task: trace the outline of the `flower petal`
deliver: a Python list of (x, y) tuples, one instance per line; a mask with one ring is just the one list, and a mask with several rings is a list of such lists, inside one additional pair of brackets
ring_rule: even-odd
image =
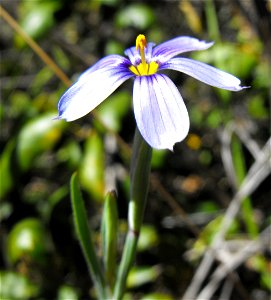
[(156, 46), (153, 50), (153, 56), (154, 60), (158, 62), (163, 63), (167, 61), (171, 58), (185, 52), (203, 50), (207, 49), (213, 45), (213, 42), (209, 42), (201, 41), (195, 38), (185, 36), (181, 36), (170, 40)]
[(177, 88), (171, 80), (166, 76), (162, 74), (156, 74), (149, 76), (142, 76), (136, 77), (134, 84), (133, 95), (134, 112), (138, 128), (144, 138), (153, 148), (160, 149), (168, 149), (172, 150), (175, 143), (183, 140), (187, 136), (189, 128), (189, 118), (187, 110), (182, 98)]
[(117, 66), (119, 67), (109, 67), (98, 70), (91, 73), (82, 77), (64, 93), (59, 102), (58, 107), (59, 114), (58, 119), (65, 119), (68, 121), (72, 121), (79, 118), (84, 116), (100, 104), (104, 100), (126, 80), (134, 75), (125, 67)]
[(114, 55), (109, 55), (101, 59), (96, 63), (81, 74), (79, 78), (80, 80), (87, 76), (91, 73), (95, 71), (103, 68), (112, 67), (125, 64), (129, 67), (130, 63), (125, 57), (118, 55), (116, 55), (112, 54)]
[(171, 69), (182, 72), (195, 78), (203, 82), (212, 86), (228, 90), (235, 91), (239, 91), (247, 87), (240, 86), (240, 81), (237, 77), (206, 64), (201, 62), (186, 58), (174, 58), (169, 61), (160, 67), (160, 69)]

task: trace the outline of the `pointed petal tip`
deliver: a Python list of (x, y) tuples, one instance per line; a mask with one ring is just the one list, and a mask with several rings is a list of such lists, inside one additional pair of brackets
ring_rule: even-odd
[(172, 152), (174, 152), (174, 149), (173, 148), (175, 144), (173, 145), (168, 147), (167, 149), (171, 151)]
[(63, 120), (68, 121), (68, 120), (60, 115), (57, 116), (52, 119), (54, 121), (58, 121)]
[(171, 151), (172, 152), (174, 151), (173, 148), (175, 144), (174, 142), (174, 144), (166, 145), (154, 145), (150, 144), (147, 140), (147, 142), (153, 149), (160, 150), (166, 150), (166, 149)]
[[(178, 143), (180, 143), (184, 141), (188, 134), (188, 130), (186, 134), (186, 135), (183, 136), (179, 139), (175, 141), (170, 145), (166, 146), (168, 147), (166, 148), (172, 152), (174, 152), (174, 146)], [(188, 129), (189, 131), (189, 128)]]
[(236, 91), (240, 91), (244, 89), (250, 88), (252, 86), (241, 86), (240, 85), (232, 87), (232, 89), (229, 88), (229, 90)]
[(216, 43), (213, 41), (209, 42), (205, 41), (205, 43), (208, 48), (214, 45)]
[(188, 75), (209, 85), (219, 88), (232, 91), (240, 91), (244, 89), (249, 88), (249, 86), (241, 86), (241, 82), (240, 79), (231, 74), (221, 70), (202, 62), (188, 58), (180, 57), (182, 58), (172, 58), (159, 69), (170, 69), (174, 70), (179, 71)]
[(60, 116), (57, 116), (52, 119), (52, 120), (57, 121), (55, 120), (60, 120), (61, 119)]
[(170, 152), (174, 152), (174, 148), (177, 143), (184, 142), (182, 141), (186, 138), (187, 134), (185, 137), (170, 143), (166, 144), (156, 145), (152, 145), (147, 141), (148, 144), (154, 149), (160, 150), (164, 150), (166, 149), (172, 151)]

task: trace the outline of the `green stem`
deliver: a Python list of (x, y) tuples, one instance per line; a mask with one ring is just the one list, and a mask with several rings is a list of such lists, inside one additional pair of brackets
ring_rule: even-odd
[(114, 291), (114, 299), (118, 300), (122, 299), (125, 289), (128, 274), (134, 262), (137, 244), (146, 204), (149, 181), (149, 177), (151, 166), (151, 162), (152, 148), (145, 142), (137, 128), (134, 140), (131, 164), (131, 178), (130, 199), (128, 213), (128, 222), (129, 230), (127, 235), (121, 260), (120, 266), (118, 271), (116, 283)]

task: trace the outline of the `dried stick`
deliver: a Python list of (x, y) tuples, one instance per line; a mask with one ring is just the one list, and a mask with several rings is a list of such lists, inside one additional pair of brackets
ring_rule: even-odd
[(26, 33), (11, 15), (1, 6), (0, 7), (0, 17), (1, 17), (9, 24), (12, 29), (18, 33), (33, 50), (43, 61), (45, 64), (49, 66), (56, 75), (66, 86), (70, 86), (72, 83), (68, 77), (66, 75), (57, 65), (47, 54), (30, 36)]
[(198, 293), (202, 284), (208, 273), (215, 259), (216, 255), (216, 250), (219, 249), (228, 230), (238, 212), (243, 199), (251, 194), (267, 176), (271, 170), (270, 160), (271, 156), (270, 149), (271, 143), (271, 139), (269, 139), (266, 144), (263, 148), (258, 154), (258, 156), (253, 164), (249, 170), (247, 175), (239, 189), (235, 195), (225, 214), (222, 222), (220, 228), (215, 236), (211, 247), (205, 254), (200, 265), (199, 266), (190, 285), (183, 296), (183, 300), (192, 299), (196, 299)]
[(244, 262), (250, 257), (259, 252), (261, 252), (265, 249), (269, 239), (271, 226), (268, 226), (260, 235), (259, 239), (250, 241), (242, 249), (232, 256), (230, 260), (226, 263), (220, 264), (214, 272), (210, 281), (204, 288), (198, 296), (197, 300), (203, 299), (207, 300), (210, 299), (218, 287), (220, 282), (232, 271)]

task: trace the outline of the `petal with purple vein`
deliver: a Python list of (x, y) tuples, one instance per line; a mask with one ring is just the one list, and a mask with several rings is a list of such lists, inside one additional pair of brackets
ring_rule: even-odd
[(187, 110), (182, 98), (176, 86), (168, 77), (162, 74), (154, 74), (156, 75), (136, 77), (133, 92), (133, 103), (135, 116), (138, 128), (147, 143), (154, 148), (159, 149), (168, 149), (173, 150), (174, 144), (183, 140), (187, 135), (189, 128), (189, 118)]
[(133, 76), (133, 75), (130, 71), (123, 67), (117, 67), (103, 68), (103, 69), (92, 72), (86, 76), (82, 77), (64, 93), (59, 102), (58, 107), (59, 114), (58, 119), (65, 119), (68, 121), (72, 121), (82, 117), (91, 111), (95, 108), (112, 93), (126, 80)]
[(161, 66), (160, 65), (160, 69), (171, 69), (182, 72), (203, 82), (209, 85), (220, 88), (233, 91), (239, 91), (247, 87), (240, 86), (241, 82), (238, 78), (228, 73), (223, 71), (201, 62), (186, 58), (173, 58), (166, 63)]
[(158, 62), (163, 63), (167, 61), (171, 58), (185, 52), (203, 50), (207, 49), (213, 45), (213, 42), (208, 42), (199, 40), (195, 38), (185, 36), (181, 36), (170, 40), (160, 44), (155, 47), (154, 47), (152, 55), (153, 55), (153, 59)]

